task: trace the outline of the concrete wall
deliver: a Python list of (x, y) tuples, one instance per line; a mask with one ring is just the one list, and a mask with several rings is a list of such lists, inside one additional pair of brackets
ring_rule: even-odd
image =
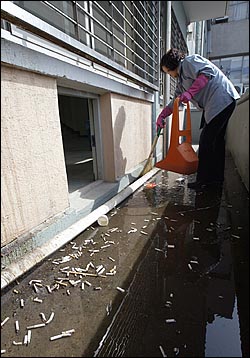
[(146, 159), (150, 151), (151, 146), (151, 142), (149, 133), (151, 133), (151, 127), (152, 107), (151, 103), (136, 100), (118, 95), (112, 94), (111, 100), (112, 102), (112, 119), (114, 135), (114, 145), (116, 169), (116, 177), (120, 177), (129, 172), (134, 167)]
[(211, 49), (210, 58), (223, 57), (240, 54), (249, 53), (249, 20), (242, 20), (240, 21), (232, 21), (228, 23), (216, 24), (211, 27), (211, 43), (212, 45)]
[(1, 67), (2, 76), (1, 109), (2, 109), (1, 138), (2, 170), (1, 177), (2, 181), (1, 192), (1, 214), (2, 236), (1, 246), (8, 244), (20, 235), (27, 233), (33, 228), (63, 211), (69, 206), (67, 180), (65, 167), (59, 115), (56, 83), (55, 79), (5, 66)]
[(144, 161), (149, 155), (152, 143), (149, 134), (151, 130), (152, 103), (147, 102), (134, 99), (128, 97), (115, 94), (107, 94), (102, 96), (100, 101), (101, 111), (101, 116), (102, 134), (104, 153), (104, 179), (108, 181), (113, 181), (119, 179), (140, 163)]
[(231, 153), (239, 173), (248, 191), (249, 191), (249, 92), (246, 92), (241, 98), (238, 102), (238, 104), (230, 120), (227, 128), (226, 139), (226, 147)]
[(112, 124), (111, 101), (111, 93), (106, 94), (101, 96), (100, 99), (101, 126), (101, 136), (103, 144), (103, 166), (104, 170), (103, 175), (105, 181), (110, 181), (112, 182), (116, 180), (115, 175), (115, 170), (114, 147), (114, 140)]
[(185, 40), (187, 33), (187, 27), (188, 21), (186, 17), (185, 11), (183, 7), (182, 1), (172, 1), (171, 4), (172, 7), (179, 25), (180, 27), (180, 29)]

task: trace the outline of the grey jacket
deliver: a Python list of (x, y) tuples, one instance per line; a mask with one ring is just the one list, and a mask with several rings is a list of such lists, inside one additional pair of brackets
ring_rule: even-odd
[(178, 69), (179, 76), (178, 76), (176, 89), (174, 97), (169, 103), (167, 107), (173, 108), (173, 104), (176, 97), (189, 89), (196, 78), (202, 73), (210, 79), (204, 88), (192, 98), (191, 102), (199, 109), (204, 111), (204, 117), (207, 124), (233, 101), (239, 99), (240, 97), (234, 86), (228, 78), (223, 73), (220, 69), (207, 59), (195, 54), (195, 55), (186, 56), (180, 63)]

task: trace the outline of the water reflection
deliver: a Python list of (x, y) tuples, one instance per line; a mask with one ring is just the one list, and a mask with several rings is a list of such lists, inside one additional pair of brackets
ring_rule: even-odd
[[(214, 324), (216, 317), (232, 319), (235, 301), (235, 291), (233, 277), (230, 243), (227, 224), (221, 210), (222, 189), (208, 191), (196, 194), (194, 205), (177, 205), (176, 200), (178, 194), (183, 195), (181, 187), (177, 192), (169, 194), (169, 200), (161, 218), (152, 235), (154, 241), (155, 259), (155, 291), (154, 297), (151, 303), (152, 312), (149, 316), (141, 338), (137, 336), (137, 345), (133, 347), (133, 352), (128, 348), (125, 356), (149, 357), (150, 356), (174, 356), (178, 354), (184, 357), (204, 357), (209, 345), (209, 352), (213, 355), (213, 346), (211, 341), (206, 340), (207, 325)], [(157, 195), (154, 199), (154, 205), (162, 201), (158, 190)], [(236, 356), (240, 353), (239, 345), (236, 345)], [(225, 333), (224, 340), (229, 339)], [(147, 192), (147, 196), (152, 195), (152, 193)], [(228, 343), (220, 341), (221, 345)]]
[(142, 208), (146, 208), (145, 197), (150, 206), (161, 212), (160, 220), (156, 221), (148, 246), (139, 259), (129, 289), (129, 293), (124, 300), (119, 312), (109, 329), (104, 344), (95, 356), (154, 357), (169, 356), (194, 357), (217, 356), (241, 356), (239, 327), (236, 306), (233, 265), (231, 253), (231, 230), (224, 197), (221, 188), (194, 194), (186, 191), (186, 185), (177, 185), (170, 188), (164, 183), (158, 182), (156, 187), (151, 190), (144, 190), (143, 195), (135, 195), (132, 202), (126, 206), (125, 216), (131, 214), (130, 209), (134, 213), (141, 213)]

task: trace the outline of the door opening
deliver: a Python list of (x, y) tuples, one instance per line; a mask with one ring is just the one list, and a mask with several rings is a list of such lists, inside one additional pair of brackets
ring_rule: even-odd
[(69, 191), (70, 193), (91, 183), (97, 179), (95, 173), (96, 163), (94, 163), (95, 159), (95, 155), (93, 155), (93, 140), (94, 136), (93, 129), (93, 125), (91, 125), (91, 100), (87, 98), (76, 97), (67, 95), (58, 95), (59, 109), (63, 144)]

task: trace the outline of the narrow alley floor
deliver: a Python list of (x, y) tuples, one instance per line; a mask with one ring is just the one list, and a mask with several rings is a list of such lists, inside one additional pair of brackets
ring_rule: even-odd
[(1, 355), (8, 357), (217, 357), (249, 357), (249, 197), (230, 156), (226, 159), (225, 182), (222, 191), (215, 190), (196, 192), (187, 188), (187, 182), (192, 181), (192, 177), (161, 171), (120, 205), (108, 213), (109, 225), (101, 227), (96, 223), (2, 291), (1, 310)]

